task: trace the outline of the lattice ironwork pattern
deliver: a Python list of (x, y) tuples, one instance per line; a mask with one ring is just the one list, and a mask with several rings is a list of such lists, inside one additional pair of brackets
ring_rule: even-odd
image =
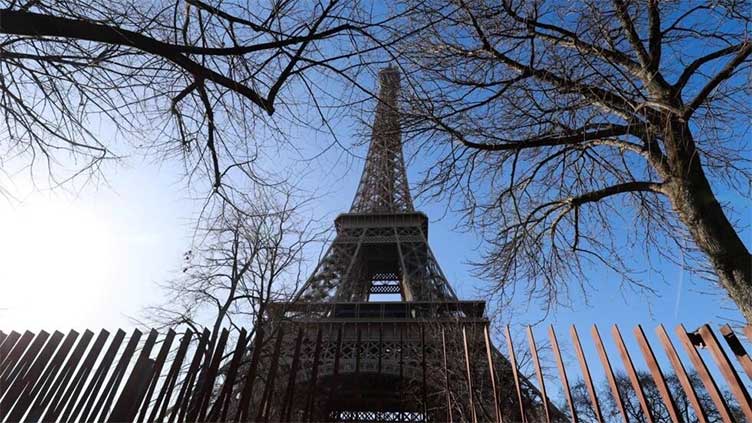
[[(422, 214), (412, 213), (401, 216), (415, 218), (401, 220), (389, 215), (357, 216), (362, 222), (356, 225), (349, 221), (350, 215), (342, 215), (337, 229), (338, 233), (327, 252), (297, 296), (295, 301), (320, 302), (330, 301), (349, 302), (366, 302), (370, 293), (388, 293), (401, 294), (404, 301), (456, 301), (456, 296), (443, 273), (429, 246), (424, 232), (425, 218)], [(387, 289), (381, 281), (393, 281)]]
[(372, 131), (372, 136), (363, 173), (351, 209), (351, 213), (388, 213), (413, 212), (413, 206), (406, 175), (401, 142), (401, 136), (400, 117), (397, 99), (399, 93), (400, 77), (396, 68), (389, 67), (384, 69), (379, 73), (380, 89)]
[[(307, 282), (293, 301), (320, 302), (367, 302), (371, 294), (400, 294), (403, 301), (453, 301), (456, 297), (441, 270), (427, 242), (428, 223), (425, 214), (414, 212), (405, 170), (401, 141), (400, 115), (397, 100), (399, 89), (399, 72), (390, 66), (379, 73), (380, 89), (371, 142), (363, 172), (350, 212), (337, 217), (337, 236)], [(384, 281), (393, 282), (389, 284), (378, 283)]]

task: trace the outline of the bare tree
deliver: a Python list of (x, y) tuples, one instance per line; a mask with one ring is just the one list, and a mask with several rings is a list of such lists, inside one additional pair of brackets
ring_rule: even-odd
[(156, 157), (175, 156), (184, 158), (188, 177), (205, 176), (216, 193), (225, 196), (224, 187), (241, 179), (269, 184), (271, 176), (258, 164), (261, 147), (285, 143), (280, 124), (323, 124), (326, 99), (320, 84), (349, 65), (369, 25), (355, 2), (303, 2), (276, 0), (248, 3), (231, 1), (163, 0), (147, 3), (131, 0), (102, 1), (92, 0), (10, 0), (0, 3), (0, 110), (4, 119), (0, 133), (3, 159), (12, 158), (31, 168), (42, 167), (57, 185), (81, 173), (98, 172), (103, 160), (144, 152)]
[[(740, 235), (740, 222), (733, 222), (734, 203), (721, 204), (718, 191), (748, 199), (752, 170), (749, 152), (750, 70), (752, 47), (748, 2), (581, 1), (577, 2), (439, 0), (405, 3), (410, 12), (404, 27), (394, 30), (393, 53), (405, 70), (408, 116), (404, 125), (421, 155), (438, 161), (428, 170), (422, 188), (437, 197), (461, 198), (468, 225), (479, 227), (490, 245), (486, 255), (477, 261), (482, 274), (492, 280), (502, 295), (516, 282), (525, 283), (527, 294), (553, 304), (566, 297), (567, 287), (562, 281), (584, 280), (585, 268), (594, 264), (612, 269), (629, 281), (651, 289), (636, 276), (662, 255), (719, 282), (747, 319), (752, 320), (752, 258)], [(630, 260), (638, 246), (644, 246), (644, 258)], [(692, 258), (682, 262), (680, 253)]]
[[(667, 423), (672, 422), (669, 412), (663, 401), (660, 391), (649, 373), (643, 372), (638, 372), (638, 379), (643, 390), (647, 404), (652, 412), (653, 421), (657, 423)], [(615, 378), (627, 416), (627, 421), (640, 422), (645, 422), (649, 421), (643, 413), (639, 400), (626, 374), (616, 374)], [(693, 423), (702, 421), (697, 415), (681, 385), (678, 378), (675, 374), (671, 374), (666, 377), (666, 381), (680, 417), (684, 422)], [(587, 422), (597, 421), (585, 383), (581, 381), (573, 386), (572, 390), (573, 402), (580, 421)], [(624, 421), (609, 385), (604, 381), (597, 394), (601, 408), (602, 417), (608, 422)], [(710, 396), (703, 387), (698, 375), (692, 372), (689, 376), (691, 384), (695, 387), (700, 405), (706, 412), (707, 422), (719, 422), (723, 421)], [(733, 416), (739, 421), (745, 421), (741, 411), (735, 404), (730, 393), (724, 390), (723, 395), (731, 410)]]
[(152, 327), (190, 327), (195, 334), (207, 329), (213, 334), (206, 351), (211, 351), (222, 329), (227, 327), (236, 332), (244, 328), (250, 329), (246, 339), (263, 338), (258, 332), (263, 329), (263, 322), (268, 315), (267, 308), (270, 303), (287, 301), (291, 298), (305, 275), (303, 254), (307, 247), (317, 241), (318, 232), (313, 231), (314, 220), (302, 218), (300, 209), (302, 205), (289, 190), (282, 190), (278, 187), (273, 190), (261, 189), (237, 196), (231, 202), (215, 201), (217, 210), (211, 211), (199, 223), (195, 246), (185, 254), (185, 263), (180, 276), (162, 285), (165, 296), (163, 301), (144, 310), (146, 319)]

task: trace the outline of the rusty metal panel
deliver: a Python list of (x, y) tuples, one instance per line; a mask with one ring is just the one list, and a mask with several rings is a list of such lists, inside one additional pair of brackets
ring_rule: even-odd
[(570, 333), (576, 352), (586, 386), (590, 397), (592, 406), (598, 421), (602, 423), (603, 419), (599, 401), (593, 383), (586, 359), (583, 351), (577, 331), (573, 324), (570, 328)]
[(743, 383), (714, 334), (709, 325), (704, 325), (699, 328), (699, 333), (711, 353), (711, 355), (726, 380), (731, 392), (737, 400), (742, 411), (748, 421), (752, 421), (752, 400)]

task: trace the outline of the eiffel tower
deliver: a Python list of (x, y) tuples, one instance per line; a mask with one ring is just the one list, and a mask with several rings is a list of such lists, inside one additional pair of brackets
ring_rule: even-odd
[[(510, 363), (491, 345), (484, 301), (462, 301), (457, 298), (428, 245), (428, 216), (414, 209), (407, 180), (403, 156), (398, 102), (400, 75), (394, 67), (387, 67), (379, 72), (380, 88), (371, 139), (363, 173), (350, 210), (335, 219), (336, 236), (307, 281), (290, 302), (270, 304), (267, 319), (257, 326), (258, 330), (246, 387), (238, 392), (240, 420), (269, 421), (370, 421), (502, 421), (522, 421), (520, 410), (525, 407), (528, 419), (549, 408), (536, 389), (525, 379), (513, 389)], [(255, 379), (263, 379), (264, 390), (253, 389)], [(401, 301), (377, 301), (387, 293)]]

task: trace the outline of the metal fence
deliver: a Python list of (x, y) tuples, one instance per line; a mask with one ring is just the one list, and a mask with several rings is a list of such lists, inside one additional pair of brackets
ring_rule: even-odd
[[(287, 405), (276, 416), (263, 409), (279, 392), (278, 404), (290, 404), (294, 395), (295, 375), (304, 365), (300, 359), (302, 331), (298, 333), (294, 352), (286, 364), (293, 374), (279, 378), (281, 333), (266, 347), (270, 353), (264, 365), (259, 365), (261, 355), (248, 353), (249, 337), (244, 329), (232, 337), (226, 329), (217, 334), (169, 331), (161, 337), (154, 329), (145, 336), (135, 329), (128, 338), (122, 329), (112, 334), (104, 330), (96, 334), (88, 330), (83, 332), (0, 333), (0, 422), (145, 421), (183, 422), (212, 421), (294, 420)], [(726, 423), (742, 419), (752, 422), (752, 403), (746, 386), (752, 379), (752, 361), (740, 337), (726, 324), (716, 333), (708, 324), (689, 332), (680, 324), (671, 336), (662, 325), (655, 329), (660, 346), (652, 347), (641, 325), (631, 332), (640, 353), (630, 352), (618, 326), (610, 327), (612, 345), (618, 352), (618, 357), (609, 356), (598, 327), (589, 328), (599, 361), (587, 360), (580, 333), (573, 325), (567, 337), (549, 328), (547, 340), (536, 340), (531, 329), (527, 330), (528, 351), (516, 350), (508, 327), (505, 331), (505, 355), (511, 364), (513, 385), (500, 375), (492, 375), (493, 392), (505, 390), (518, 400), (519, 414), (513, 419), (498, 412), (500, 394), (496, 395), (496, 420), (553, 421), (564, 419), (573, 421), (664, 421), (658, 414), (667, 412), (671, 421), (686, 422), (689, 409), (694, 421), (706, 422), (718, 418)], [(520, 386), (526, 382), (517, 361), (523, 352), (531, 357), (535, 386), (545, 399), (554, 382), (565, 394), (558, 407), (549, 400), (542, 401), (545, 413), (533, 413), (525, 408)], [(611, 395), (607, 398), (594, 382), (593, 369), (600, 365)], [(562, 350), (570, 347), (576, 357), (580, 372), (574, 372), (562, 358)], [(582, 379), (588, 411), (585, 417), (581, 396), (579, 405), (573, 380)], [(659, 394), (660, 404), (646, 393), (648, 381)], [(634, 419), (635, 410), (629, 410), (628, 395), (636, 400), (640, 417)], [(554, 363), (558, 374), (543, 374), (547, 367), (541, 363)], [(748, 340), (752, 340), (752, 325), (741, 328)], [(468, 378), (472, 378), (470, 356), (465, 354)], [(619, 413), (610, 415), (604, 411), (605, 402)], [(679, 382), (681, 393), (669, 386), (670, 379)], [(248, 411), (250, 403), (261, 404), (258, 410)], [(619, 374), (624, 374), (629, 383), (620, 383)], [(539, 348), (540, 341), (549, 343), (551, 348)], [(687, 410), (681, 409), (678, 402), (688, 402)], [(487, 352), (492, 348), (485, 331)], [(466, 419), (479, 420), (474, 411)], [(314, 366), (320, 363), (319, 357), (314, 355)], [(322, 342), (319, 331), (317, 346)]]

